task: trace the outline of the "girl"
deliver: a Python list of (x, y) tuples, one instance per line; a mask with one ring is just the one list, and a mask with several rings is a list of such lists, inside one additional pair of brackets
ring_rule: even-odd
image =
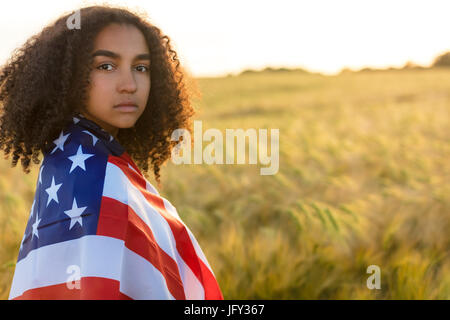
[(44, 156), (40, 169), (29, 220), (21, 243), (9, 299), (224, 299), (209, 264), (191, 231), (182, 221), (173, 205), (159, 194), (146, 178), (150, 158), (156, 180), (160, 184), (159, 168), (169, 157), (176, 142), (171, 140), (171, 132), (178, 128), (190, 129), (190, 119), (194, 112), (191, 106), (176, 53), (171, 47), (167, 36), (141, 16), (124, 9), (100, 6), (79, 9), (80, 28), (69, 28), (71, 14), (65, 15), (26, 42), (3, 67), (0, 74), (0, 147), (7, 155), (13, 150), (12, 166), (20, 160), (25, 172), (29, 173), (30, 160), (39, 165), (39, 152)]

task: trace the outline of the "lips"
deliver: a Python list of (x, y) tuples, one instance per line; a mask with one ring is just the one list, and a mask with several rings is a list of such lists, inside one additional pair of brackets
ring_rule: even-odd
[(124, 101), (126, 102), (122, 102), (114, 106), (115, 107), (129, 107), (133, 106), (137, 108), (137, 104), (135, 102), (131, 101)]
[(126, 112), (133, 112), (137, 110), (138, 108), (137, 104), (131, 101), (126, 101), (128, 102), (121, 102), (113, 107), (119, 111)]

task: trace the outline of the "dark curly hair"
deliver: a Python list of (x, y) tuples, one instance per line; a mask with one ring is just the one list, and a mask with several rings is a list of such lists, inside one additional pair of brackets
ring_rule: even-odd
[(96, 36), (103, 28), (112, 23), (127, 24), (135, 26), (143, 33), (150, 52), (152, 64), (150, 75), (152, 84), (145, 110), (132, 128), (120, 129), (116, 137), (148, 179), (148, 161), (150, 157), (156, 180), (160, 186), (160, 168), (171, 155), (172, 149), (178, 142), (171, 140), (171, 133), (178, 128), (184, 128), (192, 133), (191, 118), (195, 113), (190, 101), (192, 93), (197, 93), (193, 79), (180, 65), (177, 55), (170, 43), (170, 38), (149, 22), (145, 13), (133, 12), (126, 8), (106, 6), (91, 6), (80, 9), (81, 29), (68, 29), (66, 22), (73, 12), (66, 14), (26, 41), (24, 45), (14, 51), (11, 57), (0, 71), (0, 149), (4, 149), (5, 160), (13, 147), (12, 167), (16, 166), (20, 158), (24, 173), (29, 173), (30, 159), (36, 164), (40, 164), (39, 153), (47, 152), (67, 121), (81, 111), (86, 110), (87, 95), (90, 82), (89, 77), (92, 67), (92, 52)]

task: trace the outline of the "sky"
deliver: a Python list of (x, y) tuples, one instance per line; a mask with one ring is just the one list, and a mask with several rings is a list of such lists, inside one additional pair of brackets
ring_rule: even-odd
[(16, 0), (2, 3), (0, 13), (0, 32), (2, 44), (0, 48), (0, 63), (3, 64), (13, 51), (45, 26), (62, 15), (83, 6), (102, 3), (115, 4), (145, 11), (151, 22), (169, 36), (182, 65), (196, 77), (218, 76), (238, 73), (246, 69), (258, 70), (267, 67), (301, 68), (325, 74), (335, 74), (346, 68), (357, 70), (366, 67), (382, 68), (401, 67), (408, 61), (428, 67), (438, 55), (450, 50), (450, 1), (446, 0), (387, 0), (368, 1), (364, 0), (316, 0), (312, 1), (294, 0), (229, 0), (225, 1), (209, 0), (197, 0), (181, 1), (177, 0), (105, 1), (69, 0), (61, 1), (30, 1)]

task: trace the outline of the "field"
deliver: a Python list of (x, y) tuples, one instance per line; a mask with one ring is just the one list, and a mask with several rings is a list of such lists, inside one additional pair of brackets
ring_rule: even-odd
[[(162, 186), (159, 191), (174, 204), (182, 218), (196, 236), (217, 278), (226, 299), (450, 299), (450, 69), (438, 69), (347, 72), (334, 76), (328, 76), (298, 72), (265, 72), (196, 80), (203, 97), (194, 101), (197, 112), (195, 120), (202, 120), (203, 129), (216, 128), (225, 134), (225, 128), (279, 129), (279, 172), (274, 175), (260, 175), (260, 164), (210, 165), (206, 164), (176, 165), (170, 162), (162, 168)], [(0, 159), (0, 299), (7, 299), (18, 251), (32, 202), (37, 175), (36, 165), (30, 175), (23, 174), (21, 167), (10, 168), (10, 160)], [(377, 265), (381, 272), (381, 288), (369, 290), (367, 267)]]

